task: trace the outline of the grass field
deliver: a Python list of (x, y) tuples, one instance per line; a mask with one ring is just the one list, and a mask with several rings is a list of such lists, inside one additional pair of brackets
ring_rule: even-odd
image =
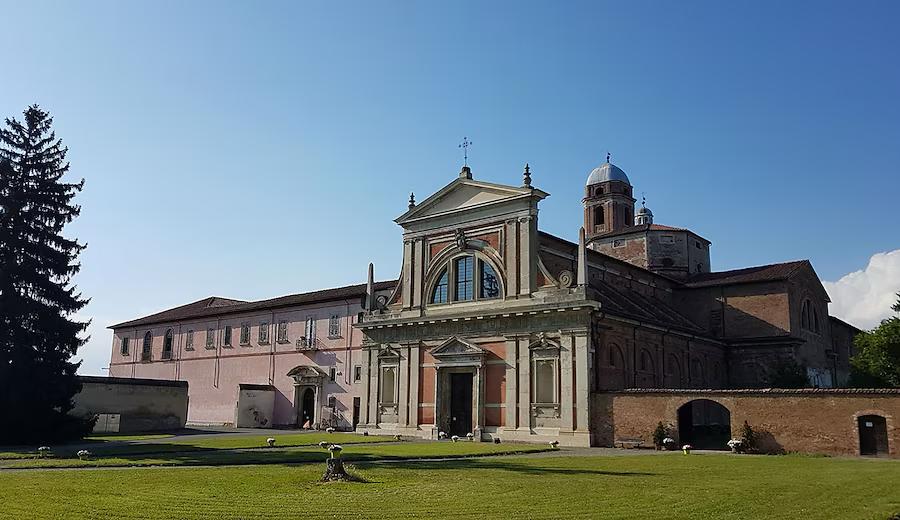
[[(267, 448), (266, 440), (270, 435), (247, 435), (183, 436), (168, 440), (172, 435), (136, 435), (132, 436), (108, 436), (90, 437), (76, 445), (53, 446), (53, 456), (57, 458), (72, 458), (82, 446), (99, 456), (126, 456), (172, 452), (184, 452), (226, 449), (242, 449)], [(288, 433), (271, 435), (275, 438), (277, 447), (308, 446), (317, 444), (321, 441), (340, 444), (351, 444), (394, 441), (393, 437), (385, 436), (365, 436), (353, 433), (336, 433), (318, 432), (314, 433)], [(0, 461), (11, 459), (31, 459), (37, 455), (36, 447), (20, 447), (18, 448), (0, 448)], [(157, 440), (153, 443), (121, 441), (141, 441), (144, 440)]]
[[(686, 456), (677, 453), (645, 456), (585, 457), (498, 457), (444, 461), (403, 462), (386, 464), (360, 463), (353, 470), (370, 483), (317, 483), (325, 464), (279, 465), (205, 468), (141, 468), (133, 469), (0, 472), (0, 518), (249, 519), (344, 518), (593, 518), (736, 519), (759, 518), (786, 519), (885, 519), (900, 510), (900, 461), (818, 458), (787, 456), (734, 456), (722, 454), (698, 454)], [(422, 446), (452, 446), (447, 443)]]
[[(328, 452), (317, 446), (305, 446), (270, 449), (251, 449), (217, 448), (195, 449), (174, 453), (167, 448), (154, 453), (150, 451), (155, 447), (165, 447), (169, 445), (145, 444), (140, 454), (121, 454), (95, 456), (87, 460), (81, 460), (76, 457), (68, 458), (36, 458), (0, 460), (0, 469), (104, 467), (133, 466), (233, 465), (320, 462), (328, 457)], [(365, 443), (343, 443), (343, 458), (348, 461), (399, 460), (441, 457), (448, 458), (536, 452), (549, 450), (549, 446), (530, 444), (500, 444), (465, 442), (392, 442), (375, 444)], [(338, 437), (352, 434), (325, 434), (318, 436), (304, 435), (309, 439), (317, 441), (324, 439), (334, 443)], [(372, 437), (355, 436), (366, 440)], [(226, 443), (230, 446), (238, 443)]]

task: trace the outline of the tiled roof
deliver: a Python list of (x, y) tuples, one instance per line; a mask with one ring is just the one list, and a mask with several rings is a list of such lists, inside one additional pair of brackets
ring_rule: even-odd
[(809, 260), (800, 260), (726, 271), (695, 274), (685, 282), (685, 286), (693, 288), (698, 287), (703, 287), (784, 280), (788, 278), (805, 265), (809, 265)]
[(608, 390), (603, 393), (624, 394), (695, 394), (718, 395), (745, 395), (749, 394), (782, 395), (900, 395), (900, 388), (802, 388), (798, 389), (766, 388), (724, 389), (674, 389), (652, 388), (632, 388), (621, 390)]
[(661, 300), (644, 295), (639, 292), (622, 287), (617, 287), (601, 279), (594, 279), (589, 282), (590, 287), (596, 290), (592, 297), (601, 302), (601, 310), (611, 314), (640, 321), (644, 321), (693, 332), (702, 332), (702, 329)]
[[(212, 297), (133, 320), (113, 325), (108, 328), (113, 329), (198, 318), (263, 310), (319, 302), (348, 299), (365, 295), (366, 289), (366, 283), (291, 295), (269, 299), (249, 302), (216, 297)], [(392, 289), (397, 284), (396, 280), (375, 282), (374, 287), (376, 291)]]
[[(591, 297), (600, 302), (602, 310), (614, 315), (676, 328), (693, 332), (702, 332), (701, 328), (679, 313), (666, 303), (656, 298), (644, 295), (637, 291), (622, 287), (615, 286), (601, 279), (592, 279), (589, 284), (594, 291)], [(631, 269), (643, 271), (650, 278), (665, 278), (665, 277), (613, 257), (589, 249), (585, 252), (596, 260), (601, 260), (605, 262), (619, 263)], [(564, 239), (545, 232), (540, 232), (540, 237), (543, 243), (555, 242), (557, 246), (573, 254), (577, 254), (577, 245)], [(550, 257), (542, 254), (542, 258), (546, 267), (550, 268), (554, 263)], [(575, 269), (574, 265), (570, 267), (566, 266), (558, 268)]]
[(698, 235), (692, 231), (686, 228), (676, 227), (659, 224), (641, 224), (622, 228), (618, 230), (605, 233), (598, 235), (594, 238), (604, 238), (648, 231), (681, 231), (688, 232), (708, 242), (706, 239)]

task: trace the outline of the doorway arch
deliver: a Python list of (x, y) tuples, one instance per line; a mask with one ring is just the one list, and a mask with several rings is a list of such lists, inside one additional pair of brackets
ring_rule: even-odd
[(696, 399), (686, 403), (678, 409), (678, 423), (679, 441), (683, 444), (690, 444), (696, 449), (721, 450), (728, 450), (727, 443), (731, 436), (730, 411), (724, 406), (714, 401), (706, 399)]
[(864, 415), (857, 418), (859, 439), (860, 455), (867, 456), (884, 456), (888, 455), (889, 451), (886, 418), (879, 415)]
[(311, 388), (307, 388), (302, 392), (301, 405), (301, 410), (299, 423), (302, 428), (313, 428), (315, 423), (315, 391)]

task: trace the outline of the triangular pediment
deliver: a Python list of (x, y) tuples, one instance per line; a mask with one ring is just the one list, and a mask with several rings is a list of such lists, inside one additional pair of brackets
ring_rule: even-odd
[(461, 178), (455, 180), (396, 219), (396, 223), (402, 224), (407, 221), (423, 219), (484, 207), (533, 196), (544, 198), (547, 194), (537, 189), (509, 186)]
[(456, 337), (452, 337), (431, 351), (432, 356), (438, 357), (484, 355), (484, 350), (472, 343), (463, 339)]

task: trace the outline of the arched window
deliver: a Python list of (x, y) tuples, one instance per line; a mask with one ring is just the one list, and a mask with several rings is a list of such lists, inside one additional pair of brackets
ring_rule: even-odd
[(641, 354), (640, 369), (643, 371), (653, 371), (653, 363), (652, 358), (648, 351), (642, 350)]
[(151, 359), (152, 345), (152, 333), (149, 331), (147, 331), (144, 336), (142, 347), (142, 361), (148, 361)]
[(173, 345), (173, 334), (172, 329), (168, 329), (165, 333), (163, 346), (162, 357), (164, 359), (171, 359), (172, 355)]
[(820, 332), (819, 321), (818, 313), (816, 309), (814, 307), (813, 309), (813, 329), (816, 333)]
[(493, 268), (488, 264), (481, 260), (479, 260), (480, 286), (480, 298), (484, 299), (495, 298), (499, 297), (500, 293), (500, 289), (499, 280)]
[(605, 222), (604, 208), (601, 204), (601, 206), (595, 206), (594, 211), (594, 225), (603, 225)]
[(448, 270), (444, 269), (441, 274), (436, 285), (435, 286), (432, 294), (431, 303), (448, 303), (448, 287), (449, 283), (448, 274)]
[(454, 263), (456, 283), (454, 297), (456, 301), (465, 301), (474, 299), (474, 258), (470, 256), (466, 256), (456, 259)]
[(809, 330), (810, 326), (810, 301), (807, 299), (805, 299), (802, 304), (801, 311), (801, 328)]
[[(429, 303), (434, 304), (490, 299), (502, 297), (502, 286), (500, 278), (495, 268), (487, 261), (472, 255), (467, 255), (453, 258), (449, 265), (440, 271), (436, 282), (431, 291)], [(449, 291), (452, 286), (454, 291)]]

